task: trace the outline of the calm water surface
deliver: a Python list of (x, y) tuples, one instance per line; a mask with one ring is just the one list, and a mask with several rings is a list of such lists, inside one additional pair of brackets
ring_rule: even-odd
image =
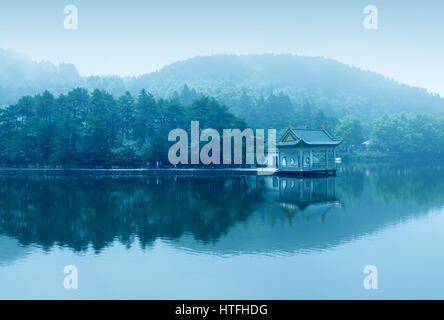
[[(46, 298), (69, 299), (88, 298), (204, 299), (208, 298), (255, 299), (326, 299), (444, 298), (444, 167), (437, 165), (392, 165), (369, 168), (342, 168), (336, 178), (301, 179), (282, 177), (230, 176), (204, 177), (94, 176), (82, 175), (0, 174), (0, 298)], [(79, 289), (68, 291), (63, 286), (65, 265), (75, 265), (79, 273)], [(378, 269), (378, 290), (364, 290), (365, 265), (375, 265)]]

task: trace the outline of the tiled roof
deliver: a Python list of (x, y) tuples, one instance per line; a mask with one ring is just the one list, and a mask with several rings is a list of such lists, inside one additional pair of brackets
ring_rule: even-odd
[[(336, 140), (327, 132), (323, 129), (319, 130), (311, 129), (288, 129), (279, 141), (278, 146), (287, 146), (296, 145), (302, 142), (309, 145), (339, 145), (343, 140)], [(291, 134), (297, 138), (293, 141), (282, 141), (288, 134)]]

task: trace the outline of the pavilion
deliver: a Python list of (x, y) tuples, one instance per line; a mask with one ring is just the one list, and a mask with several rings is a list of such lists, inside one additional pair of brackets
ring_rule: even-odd
[(325, 175), (335, 175), (336, 171), (336, 153), (335, 148), (343, 141), (334, 139), (323, 127), (319, 130), (313, 129), (293, 129), (289, 127), (277, 143), (277, 153), (278, 173), (294, 174), (300, 176)]

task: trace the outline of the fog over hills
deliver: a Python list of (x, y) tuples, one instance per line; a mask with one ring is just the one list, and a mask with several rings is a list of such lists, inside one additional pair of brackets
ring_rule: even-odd
[(373, 119), (381, 114), (404, 111), (411, 112), (428, 112), (432, 113), (444, 111), (444, 99), (421, 88), (407, 86), (373, 72), (365, 71), (325, 58), (288, 55), (217, 55), (193, 58), (173, 63), (157, 71), (137, 77), (103, 76), (81, 77), (73, 64), (61, 64), (57, 66), (47, 62), (37, 63), (11, 51), (0, 50), (0, 105), (13, 104), (23, 95), (35, 95), (47, 89), (53, 94), (58, 95), (78, 86), (91, 90), (97, 88), (105, 90), (117, 96), (128, 90), (135, 96), (143, 87), (158, 97), (173, 97), (178, 95), (186, 85), (199, 93), (213, 96), (230, 107), (235, 114), (243, 116), (248, 104), (258, 105), (263, 98), (282, 93), (289, 97), (293, 104), (300, 105), (308, 101), (317, 109), (338, 117), (351, 113), (363, 118)]
[(82, 84), (82, 80), (75, 66), (71, 64), (61, 64), (57, 66), (48, 62), (35, 62), (30, 60), (24, 56), (12, 51), (0, 49), (0, 105), (16, 103), (19, 98), (25, 95), (35, 95), (47, 89), (56, 94), (62, 93)]

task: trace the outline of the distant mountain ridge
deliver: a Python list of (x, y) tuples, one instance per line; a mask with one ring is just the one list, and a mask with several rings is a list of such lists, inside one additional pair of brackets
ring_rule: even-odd
[(71, 64), (61, 64), (57, 66), (48, 62), (35, 62), (22, 55), (9, 50), (0, 50), (0, 106), (7, 104), (15, 104), (19, 98), (25, 95), (35, 95), (47, 89), (56, 94), (66, 92), (75, 87), (83, 84), (82, 78), (79, 74), (75, 66)]
[(199, 93), (210, 95), (229, 106), (238, 116), (242, 116), (247, 103), (259, 104), (271, 94), (284, 94), (290, 98), (293, 104), (301, 105), (308, 101), (317, 109), (338, 117), (348, 114), (355, 114), (362, 118), (372, 119), (384, 113), (391, 113), (403, 111), (436, 113), (444, 111), (444, 98), (429, 93), (424, 89), (404, 85), (373, 72), (365, 71), (325, 58), (288, 55), (218, 55), (199, 57), (173, 63), (157, 71), (137, 77), (101, 76), (81, 77), (73, 64), (63, 64), (56, 66), (50, 63), (36, 63), (9, 51), (0, 50), (0, 105), (13, 104), (22, 96), (40, 93), (46, 89), (57, 95), (78, 86), (91, 90), (97, 88), (105, 90), (117, 96), (128, 90), (134, 95), (144, 88), (158, 97), (173, 97), (178, 95), (185, 85)]
[(159, 96), (168, 96), (186, 84), (200, 92), (214, 96), (222, 101), (230, 104), (244, 92), (256, 98), (262, 95), (266, 96), (273, 92), (283, 92), (287, 94), (297, 103), (301, 103), (307, 99), (324, 109), (332, 109), (339, 111), (361, 114), (362, 109), (371, 109), (366, 111), (367, 115), (372, 117), (385, 112), (409, 111), (414, 112), (444, 112), (444, 98), (428, 93), (425, 89), (404, 85), (373, 72), (363, 70), (345, 65), (334, 60), (317, 57), (308, 57), (289, 55), (248, 55), (244, 56), (228, 55), (214, 55), (216, 56), (198, 57), (174, 63), (157, 72), (126, 80), (127, 86), (137, 90), (143, 87), (149, 87)]

